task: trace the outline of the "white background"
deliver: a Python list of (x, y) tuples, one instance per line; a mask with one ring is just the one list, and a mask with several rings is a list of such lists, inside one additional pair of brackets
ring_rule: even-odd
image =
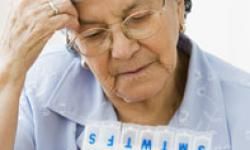
[[(195, 41), (205, 50), (216, 55), (221, 58), (249, 72), (250, 72), (250, 12), (250, 0), (193, 0), (193, 6), (192, 13), (188, 16), (186, 24), (187, 24), (187, 34)], [(8, 0), (0, 0), (0, 31), (3, 31), (4, 24), (7, 17), (9, 5)], [(51, 41), (58, 41), (63, 40), (63, 37), (58, 34)]]

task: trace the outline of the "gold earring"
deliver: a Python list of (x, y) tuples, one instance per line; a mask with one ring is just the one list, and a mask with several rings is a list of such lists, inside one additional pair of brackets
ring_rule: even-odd
[(89, 67), (86, 62), (85, 60), (81, 60), (81, 66), (85, 69), (89, 69)]
[(185, 23), (181, 23), (183, 24), (180, 24), (180, 32), (183, 33), (186, 31), (186, 27)]

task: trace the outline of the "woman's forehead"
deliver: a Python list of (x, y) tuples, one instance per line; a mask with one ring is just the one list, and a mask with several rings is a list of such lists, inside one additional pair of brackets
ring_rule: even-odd
[(110, 15), (115, 16), (122, 16), (127, 14), (131, 11), (138, 9), (139, 9), (142, 7), (153, 7), (160, 4), (161, 0), (83, 0), (80, 2), (76, 3), (76, 6), (79, 13), (81, 19), (86, 20), (97, 18), (101, 19), (102, 18)]
[(107, 5), (112, 6), (112, 8), (117, 7), (124, 8), (122, 7), (127, 7), (131, 5), (138, 4), (136, 5), (141, 5), (149, 3), (151, 4), (152, 3), (157, 1), (159, 0), (101, 0), (103, 1), (97, 0), (74, 0), (75, 4), (80, 5), (85, 5), (85, 7), (102, 6), (102, 4), (106, 4)]

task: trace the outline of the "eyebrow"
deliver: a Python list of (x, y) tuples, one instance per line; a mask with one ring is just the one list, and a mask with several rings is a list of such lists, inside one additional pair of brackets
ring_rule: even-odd
[[(140, 5), (140, 0), (136, 0), (132, 3), (128, 6), (128, 7), (123, 10), (122, 11), (123, 16), (125, 14), (127, 14), (137, 7), (138, 7), (139, 3)], [(79, 19), (80, 25), (84, 25), (99, 24), (105, 24), (105, 23), (101, 21), (97, 21), (89, 19), (80, 19), (82, 18)], [(114, 14), (112, 15), (116, 16), (120, 16), (122, 15)]]
[(79, 19), (80, 25), (85, 25), (98, 24), (104, 24), (102, 22), (98, 21), (91, 20), (87, 19), (80, 19), (82, 18)]

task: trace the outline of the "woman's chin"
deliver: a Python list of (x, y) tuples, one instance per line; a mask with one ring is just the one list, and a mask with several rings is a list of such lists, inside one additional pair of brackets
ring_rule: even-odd
[(130, 87), (122, 89), (118, 89), (115, 94), (126, 102), (129, 103), (141, 102), (146, 101), (150, 99), (152, 99), (161, 91), (164, 86), (163, 81), (161, 84), (149, 85), (145, 85), (145, 84), (141, 86), (137, 87)]
[(125, 101), (131, 103), (136, 102), (140, 102), (152, 99), (164, 88), (167, 80), (169, 79), (170, 75), (166, 70), (166, 69), (159, 65), (155, 63), (155, 64), (151, 65), (147, 68), (139, 73), (135, 74), (122, 76), (118, 77), (117, 81), (115, 85), (116, 93), (114, 94), (121, 98)]

